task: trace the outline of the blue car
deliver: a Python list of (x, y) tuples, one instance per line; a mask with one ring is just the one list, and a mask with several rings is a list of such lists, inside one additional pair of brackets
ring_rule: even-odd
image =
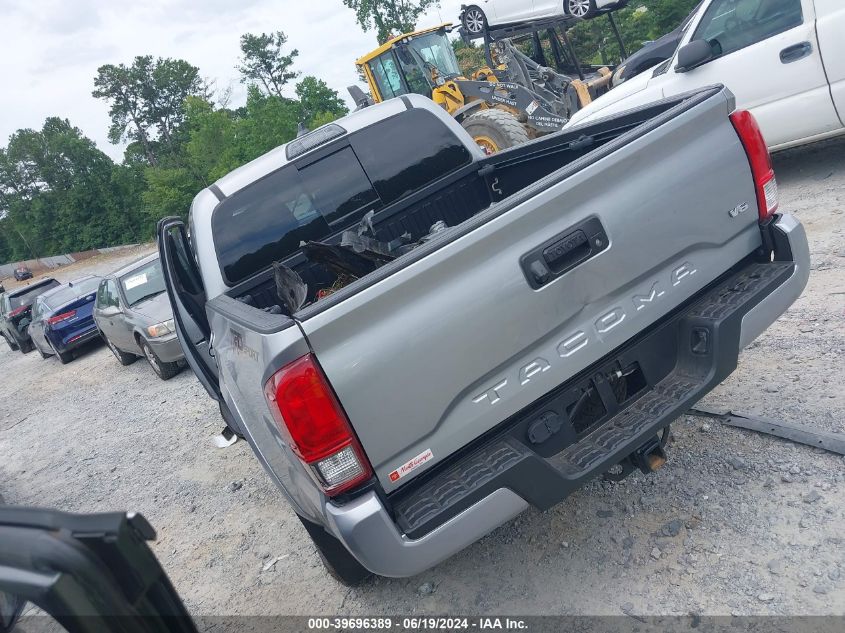
[(90, 341), (99, 338), (99, 332), (93, 318), (93, 308), (97, 289), (101, 281), (101, 277), (89, 276), (62, 285), (39, 296), (33, 307), (32, 320), (29, 326), (29, 334), (36, 348), (44, 359), (52, 355), (57, 355), (63, 365), (74, 359), (73, 350)]

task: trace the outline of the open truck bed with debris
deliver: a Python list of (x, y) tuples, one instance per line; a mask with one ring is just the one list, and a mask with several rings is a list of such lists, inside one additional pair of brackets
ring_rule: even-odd
[(633, 110), (486, 157), (452, 117), (425, 98), (410, 95), (367, 108), (268, 153), (199, 193), (191, 209), (190, 231), (175, 217), (159, 224), (159, 245), (178, 332), (190, 364), (232, 428), (246, 437), (260, 461), (294, 507), (332, 574), (350, 583), (371, 572), (393, 576), (413, 575), (437, 563), (531, 506), (548, 508), (597, 475), (623, 476), (635, 468), (650, 471), (666, 460), (658, 433), (735, 369), (740, 350), (762, 332), (798, 297), (807, 280), (809, 255), (803, 228), (793, 216), (777, 214), (777, 189), (764, 141), (748, 112), (735, 111), (731, 93), (717, 86)]

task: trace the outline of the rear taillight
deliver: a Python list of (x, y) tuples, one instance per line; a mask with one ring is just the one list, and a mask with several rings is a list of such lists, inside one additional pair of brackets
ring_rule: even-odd
[(76, 314), (76, 310), (72, 310), (49, 318), (47, 321), (49, 325), (54, 325), (63, 321), (73, 318)]
[(8, 316), (11, 317), (9, 318), (15, 317), (25, 312), (29, 307), (30, 306), (21, 306), (9, 312)]
[(770, 154), (760, 129), (754, 117), (748, 110), (738, 110), (730, 115), (730, 119), (742, 143), (749, 161), (754, 181), (758, 206), (759, 219), (763, 221), (772, 216), (778, 208), (778, 191), (776, 178), (772, 166)]
[(313, 355), (309, 354), (288, 364), (272, 376), (265, 386), (265, 395), (280, 431), (289, 438), (291, 449), (310, 469), (314, 477), (327, 494), (333, 496), (350, 489), (369, 479), (372, 474), (372, 470), (350, 425), (326, 378)]

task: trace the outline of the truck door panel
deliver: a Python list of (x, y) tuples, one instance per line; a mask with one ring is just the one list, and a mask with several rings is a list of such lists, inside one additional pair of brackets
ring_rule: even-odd
[(672, 61), (664, 90), (665, 97), (711, 84), (723, 83), (736, 97), (738, 106), (753, 111), (769, 146), (832, 131), (841, 126), (831, 99), (816, 35), (815, 16), (812, 0), (714, 0), (690, 35), (685, 37), (683, 44), (696, 39), (704, 39), (717, 44), (723, 51), (719, 57), (684, 73), (675, 71), (676, 59)]

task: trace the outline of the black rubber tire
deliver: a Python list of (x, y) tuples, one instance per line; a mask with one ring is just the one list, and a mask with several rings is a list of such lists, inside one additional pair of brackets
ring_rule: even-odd
[(530, 140), (525, 127), (512, 113), (493, 108), (478, 111), (463, 120), (462, 125), (467, 132), (475, 139), (485, 137), (493, 141), (496, 147), (492, 149), (478, 143), (486, 152), (493, 153), (519, 145)]
[(18, 344), (11, 339), (7, 337), (7, 336), (4, 332), (3, 337), (6, 341), (7, 344), (12, 351), (17, 351), (19, 348)]
[[(588, 19), (594, 16), (597, 10), (595, 0), (588, 0), (589, 6), (585, 13), (583, 10), (584, 0), (564, 0), (563, 4), (564, 6), (564, 13), (576, 17), (583, 19)], [(581, 5), (573, 11), (572, 4)]]
[[(486, 15), (482, 9), (476, 5), (469, 5), (464, 11), (462, 15), (462, 25), (465, 31), (472, 36), (481, 35), (488, 26)], [(479, 22), (476, 16), (480, 16), (480, 27), (478, 26)]]
[(31, 340), (26, 340), (26, 341), (19, 343), (19, 348), (22, 354), (28, 354), (33, 350), (34, 346)]
[(137, 361), (139, 357), (136, 355), (125, 352), (117, 348), (104, 334), (102, 337), (107, 346), (122, 366), (127, 366)]
[(297, 515), (314, 543), (318, 553), (328, 573), (340, 583), (347, 586), (356, 586), (361, 584), (373, 574), (357, 561), (338, 540), (327, 532), (320, 526), (302, 517)]
[(178, 362), (165, 362), (160, 360), (145, 339), (140, 338), (138, 342), (149, 364), (158, 377), (166, 381), (178, 374), (181, 368)]
[(63, 365), (70, 363), (74, 360), (74, 355), (72, 351), (66, 352), (58, 352), (57, 350), (56, 354), (58, 358)]

